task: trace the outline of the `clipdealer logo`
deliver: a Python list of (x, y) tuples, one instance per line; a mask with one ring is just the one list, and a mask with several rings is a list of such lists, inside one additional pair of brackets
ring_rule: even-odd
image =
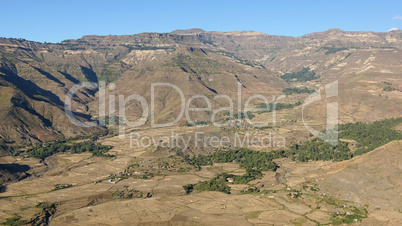
[[(198, 95), (192, 96), (186, 101), (185, 96), (181, 89), (176, 85), (168, 83), (152, 83), (150, 88), (151, 94), (151, 105), (143, 96), (136, 94), (132, 94), (128, 96), (120, 95), (109, 95), (108, 100), (109, 104), (108, 109), (109, 115), (106, 114), (106, 83), (102, 82), (97, 83), (85, 82), (74, 86), (67, 92), (65, 100), (65, 111), (68, 118), (74, 125), (84, 127), (105, 126), (107, 116), (109, 123), (114, 124), (116, 119), (109, 114), (112, 112), (118, 112), (119, 119), (119, 138), (124, 140), (126, 136), (127, 127), (133, 128), (137, 128), (145, 125), (150, 117), (150, 124), (151, 128), (158, 128), (172, 126), (179, 122), (184, 117), (192, 125), (197, 125), (190, 116), (190, 112), (212, 112), (210, 120), (211, 124), (217, 127), (234, 126), (233, 122), (228, 121), (224, 123), (217, 122), (217, 114), (228, 110), (230, 118), (234, 119), (235, 108), (233, 99), (227, 95), (217, 95), (212, 98), (214, 101), (218, 99), (226, 100), (229, 105), (216, 109), (212, 109), (211, 99), (204, 95)], [(256, 94), (251, 96), (242, 104), (242, 85), (238, 81), (237, 100), (237, 120), (242, 120), (249, 125), (255, 127), (276, 126), (276, 105), (278, 101), (286, 97), (282, 94), (277, 98), (272, 95), (271, 103), (265, 95)], [(327, 110), (326, 127), (325, 133), (316, 130), (309, 125), (305, 119), (305, 107), (315, 102), (322, 100), (321, 91), (318, 89), (305, 100), (302, 106), (302, 121), (305, 128), (315, 136), (332, 145), (336, 145), (338, 141), (337, 124), (338, 126), (338, 102), (333, 102), (327, 103), (326, 110)], [(81, 121), (74, 116), (71, 105), (74, 94), (82, 88), (99, 89), (99, 120), (85, 122)], [(178, 116), (175, 120), (164, 123), (156, 123), (155, 118), (156, 113), (155, 108), (155, 90), (159, 87), (169, 87), (179, 94), (181, 106)], [(138, 120), (134, 122), (127, 120), (126, 113), (126, 107), (128, 103), (136, 100), (142, 108), (142, 115)], [(272, 112), (272, 118), (271, 125), (267, 122), (258, 124), (251, 121), (247, 112), (252, 112), (254, 111), (268, 111)], [(326, 98), (334, 97), (338, 96), (338, 80), (325, 85), (325, 92)], [(249, 107), (251, 102), (256, 99), (262, 100), (265, 104), (265, 108), (253, 108)], [(206, 107), (200, 108), (190, 107), (192, 102), (197, 99), (201, 100), (206, 103)], [(114, 83), (110, 83), (107, 87), (110, 91), (114, 91), (116, 87)], [(116, 106), (116, 98), (118, 101), (118, 106)]]
[[(326, 106), (326, 113), (327, 111), (326, 120), (326, 129), (325, 133), (320, 131), (316, 130), (307, 124), (304, 117), (304, 113), (305, 107), (315, 102), (322, 100), (322, 97), (320, 89), (318, 89), (307, 98), (304, 102), (302, 106), (302, 121), (304, 126), (310, 133), (328, 143), (334, 146), (338, 144), (338, 122), (339, 118), (338, 113), (339, 111), (338, 106), (338, 102), (328, 102)], [(337, 80), (325, 85), (325, 89), (324, 93), (326, 98), (337, 97), (338, 95), (338, 80)]]

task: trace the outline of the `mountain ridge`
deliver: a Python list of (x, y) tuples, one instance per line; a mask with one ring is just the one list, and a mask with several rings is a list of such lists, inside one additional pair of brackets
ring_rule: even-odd
[[(369, 31), (350, 31), (344, 30), (337, 28), (330, 28), (324, 31), (313, 32), (304, 34), (299, 36), (283, 35), (275, 35), (261, 32), (257, 31), (248, 30), (228, 31), (224, 32), (218, 31), (206, 31), (201, 28), (192, 28), (188, 29), (177, 29), (170, 32), (142, 32), (133, 34), (121, 35), (85, 35), (79, 38), (73, 38), (65, 39), (59, 42), (55, 43), (51, 43), (47, 42), (47, 44), (59, 44), (64, 41), (81, 39), (87, 37), (93, 38), (96, 37), (121, 37), (137, 35), (144, 34), (165, 34), (184, 35), (182, 34), (189, 35), (196, 35), (202, 33), (207, 33), (226, 34), (231, 35), (229, 34), (258, 35), (270, 36), (285, 37), (291, 37), (297, 39), (306, 36), (323, 33), (347, 33), (351, 34), (356, 33), (364, 33), (385, 34), (400, 33), (402, 30), (394, 30), (381, 32)], [(11, 38), (0, 37), (0, 39), (9, 39), (22, 40), (29, 41), (22, 38), (15, 38), (9, 37)], [(31, 42), (39, 43), (44, 44), (46, 42), (34, 41), (30, 41)]]

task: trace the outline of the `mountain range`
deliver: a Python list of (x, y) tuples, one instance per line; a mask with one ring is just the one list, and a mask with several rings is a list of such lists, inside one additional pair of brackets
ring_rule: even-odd
[[(402, 31), (392, 31), (384, 33), (368, 32), (354, 32), (332, 29), (322, 32), (313, 33), (298, 37), (277, 36), (251, 31), (219, 32), (207, 32), (201, 29), (176, 30), (170, 33), (145, 33), (117, 36), (99, 36), (91, 35), (76, 39), (65, 40), (59, 43), (41, 43), (18, 39), (0, 38), (0, 118), (2, 122), (0, 128), (0, 144), (5, 155), (9, 146), (63, 139), (83, 135), (91, 135), (105, 132), (105, 127), (84, 128), (74, 125), (68, 119), (64, 111), (66, 93), (76, 84), (87, 82), (97, 83), (104, 80), (107, 84), (114, 83), (117, 87), (112, 90), (106, 89), (108, 95), (122, 95), (139, 94), (149, 101), (151, 84), (158, 82), (175, 84), (182, 90), (186, 98), (199, 94), (205, 95), (212, 100), (213, 96), (224, 94), (235, 97), (238, 83), (242, 85), (242, 103), (247, 97), (256, 94), (280, 96), (284, 88), (295, 87), (307, 87), (314, 90), (335, 80), (339, 81), (340, 122), (369, 121), (400, 116), (402, 101), (400, 93), (402, 89)], [(82, 121), (98, 118), (99, 89), (94, 87), (79, 90), (73, 98), (72, 105), (74, 115)], [(177, 93), (161, 88), (155, 94), (156, 120), (163, 121), (175, 119), (180, 105)], [(141, 111), (137, 103), (129, 103), (126, 117), (133, 120), (141, 117)], [(199, 121), (208, 120), (209, 114), (199, 114)], [(224, 106), (224, 102), (214, 101), (213, 106)], [(310, 111), (322, 110), (320, 106), (315, 106)], [(119, 113), (117, 112), (106, 112), (110, 115)]]

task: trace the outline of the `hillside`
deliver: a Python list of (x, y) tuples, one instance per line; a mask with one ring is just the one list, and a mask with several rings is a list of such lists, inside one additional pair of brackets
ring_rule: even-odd
[(362, 203), (366, 203), (382, 209), (393, 211), (400, 211), (401, 204), (401, 199), (397, 198), (402, 188), (400, 173), (402, 169), (401, 161), (402, 159), (402, 145), (401, 141), (393, 141), (373, 151), (355, 158), (328, 166), (323, 168), (325, 175), (323, 179), (324, 184), (330, 185), (329, 190), (334, 191), (336, 190), (340, 198), (343, 199)]
[[(146, 33), (118, 36), (85, 36), (79, 39), (66, 40), (60, 43), (40, 43), (17, 39), (0, 39), (0, 96), (0, 116), (3, 121), (0, 130), (0, 135), (4, 144), (21, 144), (67, 138), (73, 136), (98, 133), (103, 128), (91, 129), (79, 128), (69, 122), (63, 111), (66, 92), (75, 84), (86, 81), (93, 82), (103, 81), (116, 83), (116, 89), (110, 93), (116, 95), (136, 93), (150, 99), (150, 84), (154, 82), (165, 82), (174, 84), (181, 88), (186, 98), (198, 94), (206, 95), (212, 100), (214, 96), (224, 94), (235, 96), (238, 82), (242, 83), (243, 95), (242, 103), (252, 94), (261, 94), (265, 96), (280, 95), (283, 87), (308, 87), (313, 90), (337, 79), (339, 80), (339, 105), (341, 122), (369, 121), (400, 116), (402, 102), (401, 93), (401, 53), (402, 31), (394, 31), (386, 33), (362, 32), (349, 32), (336, 29), (295, 37), (275, 36), (252, 31), (232, 32), (207, 32), (200, 29), (179, 30), (169, 33)], [(76, 116), (84, 120), (89, 120), (98, 117), (98, 94), (96, 89), (82, 89), (73, 100), (72, 106)], [(157, 95), (157, 104), (158, 120), (164, 121), (175, 118), (179, 105), (177, 93), (162, 90)], [(307, 117), (316, 124), (322, 124), (324, 115), (322, 105), (306, 109)], [(131, 104), (129, 119), (138, 119), (142, 110), (135, 104)], [(284, 102), (303, 101), (306, 96), (292, 94)], [(207, 120), (211, 115), (198, 114), (199, 121)], [(296, 111), (292, 116), (294, 120), (300, 120), (300, 112)], [(214, 102), (213, 108), (224, 106), (225, 102)], [(310, 79), (306, 73), (310, 73), (314, 76)]]

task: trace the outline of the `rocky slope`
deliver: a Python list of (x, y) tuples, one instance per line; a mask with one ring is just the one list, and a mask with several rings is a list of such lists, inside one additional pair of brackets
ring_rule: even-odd
[[(362, 32), (348, 32), (335, 29), (294, 38), (295, 37), (274, 36), (256, 32), (206, 32), (200, 29), (179, 30), (169, 33), (143, 33), (134, 35), (114, 36), (85, 36), (79, 39), (67, 40), (57, 44), (41, 43), (12, 39), (0, 39), (0, 117), (2, 121), (0, 128), (0, 138), (5, 145), (14, 142), (18, 144), (59, 139), (67, 137), (100, 132), (102, 128), (85, 129), (71, 124), (64, 114), (64, 102), (67, 91), (77, 83), (88, 81), (96, 83), (100, 81), (114, 82), (117, 88), (109, 94), (139, 94), (150, 100), (150, 84), (156, 82), (173, 83), (182, 89), (186, 98), (196, 94), (203, 94), (212, 100), (214, 96), (222, 94), (235, 95), (238, 80), (242, 85), (245, 98), (252, 94), (279, 95), (284, 86), (308, 86), (315, 89), (338, 78), (340, 85), (339, 97), (341, 121), (366, 121), (399, 116), (402, 104), (401, 92), (397, 90), (402, 88), (401, 55), (402, 31), (394, 31), (386, 33)], [(98, 89), (82, 89), (73, 100), (73, 109), (82, 120), (88, 120), (98, 116)], [(157, 102), (156, 109), (160, 114), (160, 120), (173, 119), (180, 104), (175, 93), (162, 89), (156, 98)], [(286, 73), (299, 72), (304, 68), (314, 71), (318, 78), (305, 82), (286, 82), (280, 77)], [(138, 105), (133, 102), (131, 112), (132, 118), (139, 118), (141, 111)], [(225, 103), (215, 102), (213, 106), (223, 106)], [(203, 120), (209, 115), (200, 115), (198, 119)], [(391, 91), (383, 91), (388, 86), (392, 87)]]

